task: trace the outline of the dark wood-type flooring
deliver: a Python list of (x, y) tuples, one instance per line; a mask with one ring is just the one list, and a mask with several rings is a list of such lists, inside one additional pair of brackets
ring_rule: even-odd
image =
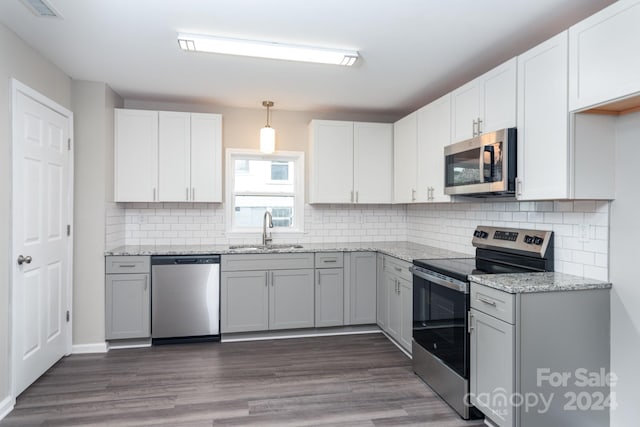
[(413, 374), (410, 360), (381, 334), (368, 334), (234, 343), (206, 343), (156, 346), (142, 349), (113, 350), (106, 354), (69, 356), (59, 362), (19, 397), (13, 412), (0, 422), (0, 426), (55, 426), (90, 425), (116, 426), (145, 425), (198, 426), (290, 426), (335, 425), (366, 426), (413, 425), (446, 427), (478, 425), (482, 422), (465, 422)]

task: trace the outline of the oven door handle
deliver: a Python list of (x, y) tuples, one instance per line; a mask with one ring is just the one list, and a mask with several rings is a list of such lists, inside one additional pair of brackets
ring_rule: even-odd
[(465, 294), (469, 293), (468, 287), (468, 283), (453, 279), (451, 282), (425, 272), (412, 266), (408, 269), (413, 275), (420, 278), (431, 282), (436, 284)]

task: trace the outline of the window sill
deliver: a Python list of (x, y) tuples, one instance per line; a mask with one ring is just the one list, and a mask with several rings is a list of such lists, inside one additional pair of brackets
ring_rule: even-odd
[[(272, 231), (272, 229), (267, 229), (267, 233), (272, 235), (273, 238), (284, 237), (289, 238), (302, 237), (306, 234), (304, 231), (294, 230), (288, 231), (280, 230), (276, 231)], [(262, 230), (252, 231), (248, 231), (232, 230), (225, 232), (225, 236), (230, 237), (244, 238), (261, 237), (262, 233)]]

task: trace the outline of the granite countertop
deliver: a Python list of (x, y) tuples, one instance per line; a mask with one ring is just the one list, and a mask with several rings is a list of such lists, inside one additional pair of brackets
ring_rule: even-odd
[(469, 280), (489, 287), (513, 294), (522, 293), (548, 292), (599, 289), (608, 289), (612, 287), (611, 283), (562, 273), (552, 272), (542, 272), (538, 273), (520, 273), (498, 274), (473, 275), (469, 277)]
[(202, 245), (180, 246), (171, 245), (163, 246), (144, 245), (140, 246), (123, 246), (105, 251), (105, 256), (124, 255), (188, 255), (211, 254), (250, 254), (273, 253), (316, 252), (336, 252), (376, 251), (409, 262), (415, 259), (429, 259), (474, 257), (471, 255), (434, 247), (402, 241), (394, 242), (344, 242), (322, 243), (310, 243), (302, 244), (302, 248), (294, 248), (290, 247), (284, 248), (229, 249), (229, 245)]

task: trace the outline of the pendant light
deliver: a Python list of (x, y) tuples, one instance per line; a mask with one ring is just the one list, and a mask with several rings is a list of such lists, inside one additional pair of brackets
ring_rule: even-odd
[(271, 101), (263, 101), (262, 105), (267, 108), (267, 122), (265, 127), (260, 130), (260, 150), (262, 153), (269, 154), (273, 153), (275, 150), (275, 131), (270, 125), (270, 108), (274, 106), (274, 103)]

